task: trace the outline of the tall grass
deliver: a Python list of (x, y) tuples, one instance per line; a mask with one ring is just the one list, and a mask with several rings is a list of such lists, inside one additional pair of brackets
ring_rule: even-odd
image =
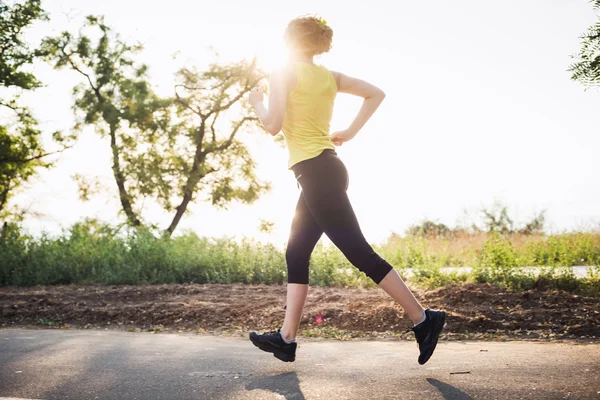
[(202, 283), (283, 283), (286, 277), (284, 254), (272, 245), (258, 243), (251, 240), (213, 239), (201, 238), (192, 233), (170, 239), (156, 236), (146, 229), (129, 230), (122, 235), (106, 227), (87, 222), (75, 225), (59, 237), (51, 238), (46, 235), (36, 240), (21, 233), (18, 227), (13, 226), (3, 233), (0, 245), (0, 285), (27, 286), (41, 284), (94, 283), (117, 284), (195, 282)]
[[(42, 284), (98, 283), (105, 284), (178, 283), (188, 282), (207, 283), (256, 283), (277, 284), (286, 283), (287, 273), (284, 252), (275, 246), (250, 239), (235, 240), (231, 238), (203, 238), (190, 233), (171, 238), (160, 237), (147, 229), (118, 229), (92, 221), (85, 221), (74, 225), (56, 237), (46, 235), (36, 238), (24, 234), (17, 225), (10, 225), (0, 235), (0, 286), (30, 286)], [(568, 233), (553, 235), (502, 235), (498, 233), (463, 233), (445, 237), (393, 236), (385, 243), (374, 247), (377, 252), (392, 264), (401, 275), (416, 284), (431, 288), (457, 282), (488, 282), (516, 289), (541, 288), (557, 288), (589, 294), (600, 294), (600, 233)], [(310, 270), (311, 285), (363, 287), (375, 287), (374, 283), (356, 268), (352, 266), (336, 248), (319, 243), (312, 254)], [(585, 279), (576, 279), (570, 267), (576, 265), (594, 266)], [(470, 266), (468, 270), (449, 272), (444, 268)], [(528, 267), (539, 267), (535, 271)]]

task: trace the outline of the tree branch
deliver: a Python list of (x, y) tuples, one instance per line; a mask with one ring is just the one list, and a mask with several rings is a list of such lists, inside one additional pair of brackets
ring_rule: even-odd
[(246, 121), (250, 121), (257, 120), (257, 118), (253, 117), (245, 117), (241, 120), (240, 120), (234, 128), (229, 138), (225, 143), (220, 146), (216, 147), (215, 150), (220, 151), (221, 151), (229, 147), (232, 143), (236, 134), (240, 128)]
[(84, 72), (77, 66), (75, 64), (71, 58), (71, 57), (74, 53), (67, 54), (64, 47), (61, 49), (64, 55), (66, 56), (67, 60), (73, 69), (82, 75), (86, 77), (90, 85), (97, 97), (99, 102), (102, 103), (104, 102), (104, 99), (101, 94), (92, 81), (90, 75)]
[(124, 43), (120, 43), (122, 46), (121, 51), (117, 53), (115, 54), (117, 54), (113, 62), (111, 63), (114, 65), (116, 65), (116, 63), (123, 54), (128, 50), (129, 50), (128, 46)]
[(18, 114), (19, 110), (20, 109), (16, 106), (0, 101), (0, 106), (3, 106), (8, 108), (14, 111)]
[(216, 140), (216, 135), (214, 127), (216, 121), (219, 115), (219, 113), (216, 113), (214, 117), (213, 121), (210, 127), (212, 134), (212, 142), (214, 143)]
[(175, 85), (175, 87), (176, 101), (183, 105), (190, 110), (195, 114), (199, 116), (203, 121), (208, 118), (209, 115), (205, 115), (200, 112), (200, 111), (195, 109), (189, 105), (190, 104), (183, 100), (177, 92), (177, 87), (186, 87), (182, 85)]
[(67, 146), (63, 145), (63, 148), (59, 150), (53, 151), (28, 158), (20, 158), (4, 157), (0, 157), (0, 162), (11, 162), (15, 163), (24, 164), (34, 160), (38, 160), (45, 157), (50, 156), (53, 154), (61, 153), (66, 150), (74, 146), (72, 145)]
[(241, 93), (240, 93), (224, 106), (215, 108), (215, 109), (210, 111), (207, 116), (210, 116), (212, 113), (219, 112), (226, 110), (239, 100), (259, 82), (259, 80), (257, 80), (251, 85), (250, 86), (246, 85)]

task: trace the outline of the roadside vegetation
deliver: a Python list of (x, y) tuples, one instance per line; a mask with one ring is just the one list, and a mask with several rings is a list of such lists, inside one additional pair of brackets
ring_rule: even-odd
[[(22, 286), (68, 284), (148, 284), (171, 283), (209, 283), (284, 284), (287, 276), (284, 249), (248, 238), (206, 238), (190, 233), (169, 237), (147, 228), (113, 227), (90, 219), (76, 224), (57, 236), (43, 235), (37, 239), (24, 233), (18, 224), (6, 224), (0, 235), (0, 286)], [(414, 285), (429, 289), (456, 283), (489, 283), (516, 290), (541, 289), (558, 289), (588, 295), (600, 295), (600, 232), (569, 232), (547, 235), (543, 231), (543, 214), (538, 215), (519, 229), (515, 228), (503, 207), (490, 211), (483, 211), (487, 218), (482, 226), (451, 229), (441, 224), (425, 221), (408, 229), (405, 235), (392, 234), (386, 242), (373, 247), (395, 267), (400, 274)], [(374, 283), (349, 263), (337, 248), (320, 242), (312, 255), (310, 272), (311, 286), (374, 287)], [(589, 266), (586, 276), (577, 278), (572, 266)]]

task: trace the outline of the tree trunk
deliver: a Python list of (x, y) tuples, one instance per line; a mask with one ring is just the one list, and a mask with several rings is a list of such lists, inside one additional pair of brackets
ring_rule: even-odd
[(176, 213), (169, 227), (165, 231), (165, 236), (170, 237), (176, 228), (186, 210), (188, 205), (191, 200), (194, 190), (199, 181), (202, 179), (203, 175), (199, 175), (200, 166), (204, 161), (205, 154), (203, 153), (201, 148), (204, 135), (205, 125), (205, 121), (202, 120), (198, 133), (196, 141), (196, 150), (193, 165), (187, 180), (184, 190), (184, 195), (181, 204), (176, 209)]
[(184, 195), (181, 204), (176, 209), (176, 213), (170, 225), (165, 232), (168, 237), (170, 237), (176, 228), (186, 210), (188, 205), (192, 198), (192, 195), (197, 184), (202, 179), (203, 175), (199, 175), (199, 170), (201, 162), (203, 162), (204, 155), (200, 152), (200, 146), (197, 146), (196, 154), (191, 172), (184, 189)]
[(0, 213), (2, 212), (6, 203), (8, 196), (8, 194), (10, 190), (10, 186), (8, 184), (6, 188), (1, 194), (0, 192)]
[(4, 177), (4, 183), (5, 181), (4, 189), (0, 194), (0, 213), (4, 210), (8, 200), (8, 196), (11, 190), (14, 189), (14, 185), (11, 189), (11, 183), (14, 178), (14, 174), (12, 174)]
[(113, 157), (113, 165), (112, 167), (114, 175), (119, 191), (119, 195), (122, 207), (130, 224), (136, 227), (142, 226), (141, 222), (133, 210), (130, 198), (125, 187), (125, 179), (120, 167), (118, 149), (116, 143), (116, 127), (112, 126), (110, 128), (111, 146)]

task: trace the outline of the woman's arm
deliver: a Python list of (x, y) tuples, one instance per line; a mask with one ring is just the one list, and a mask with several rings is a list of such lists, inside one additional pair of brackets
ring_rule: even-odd
[(355, 118), (348, 128), (342, 131), (335, 132), (330, 139), (335, 145), (340, 146), (345, 142), (351, 140), (367, 122), (379, 106), (385, 97), (385, 93), (377, 87), (365, 81), (358, 79), (349, 77), (341, 73), (332, 71), (338, 86), (338, 92), (353, 94), (364, 98), (363, 104)]
[(272, 71), (270, 78), (269, 95), (269, 106), (268, 111), (263, 104), (264, 97), (261, 88), (256, 88), (249, 93), (249, 101), (251, 105), (255, 110), (260, 120), (264, 127), (270, 134), (274, 136), (278, 134), (282, 127), (285, 113), (287, 98), (287, 82), (284, 68)]

